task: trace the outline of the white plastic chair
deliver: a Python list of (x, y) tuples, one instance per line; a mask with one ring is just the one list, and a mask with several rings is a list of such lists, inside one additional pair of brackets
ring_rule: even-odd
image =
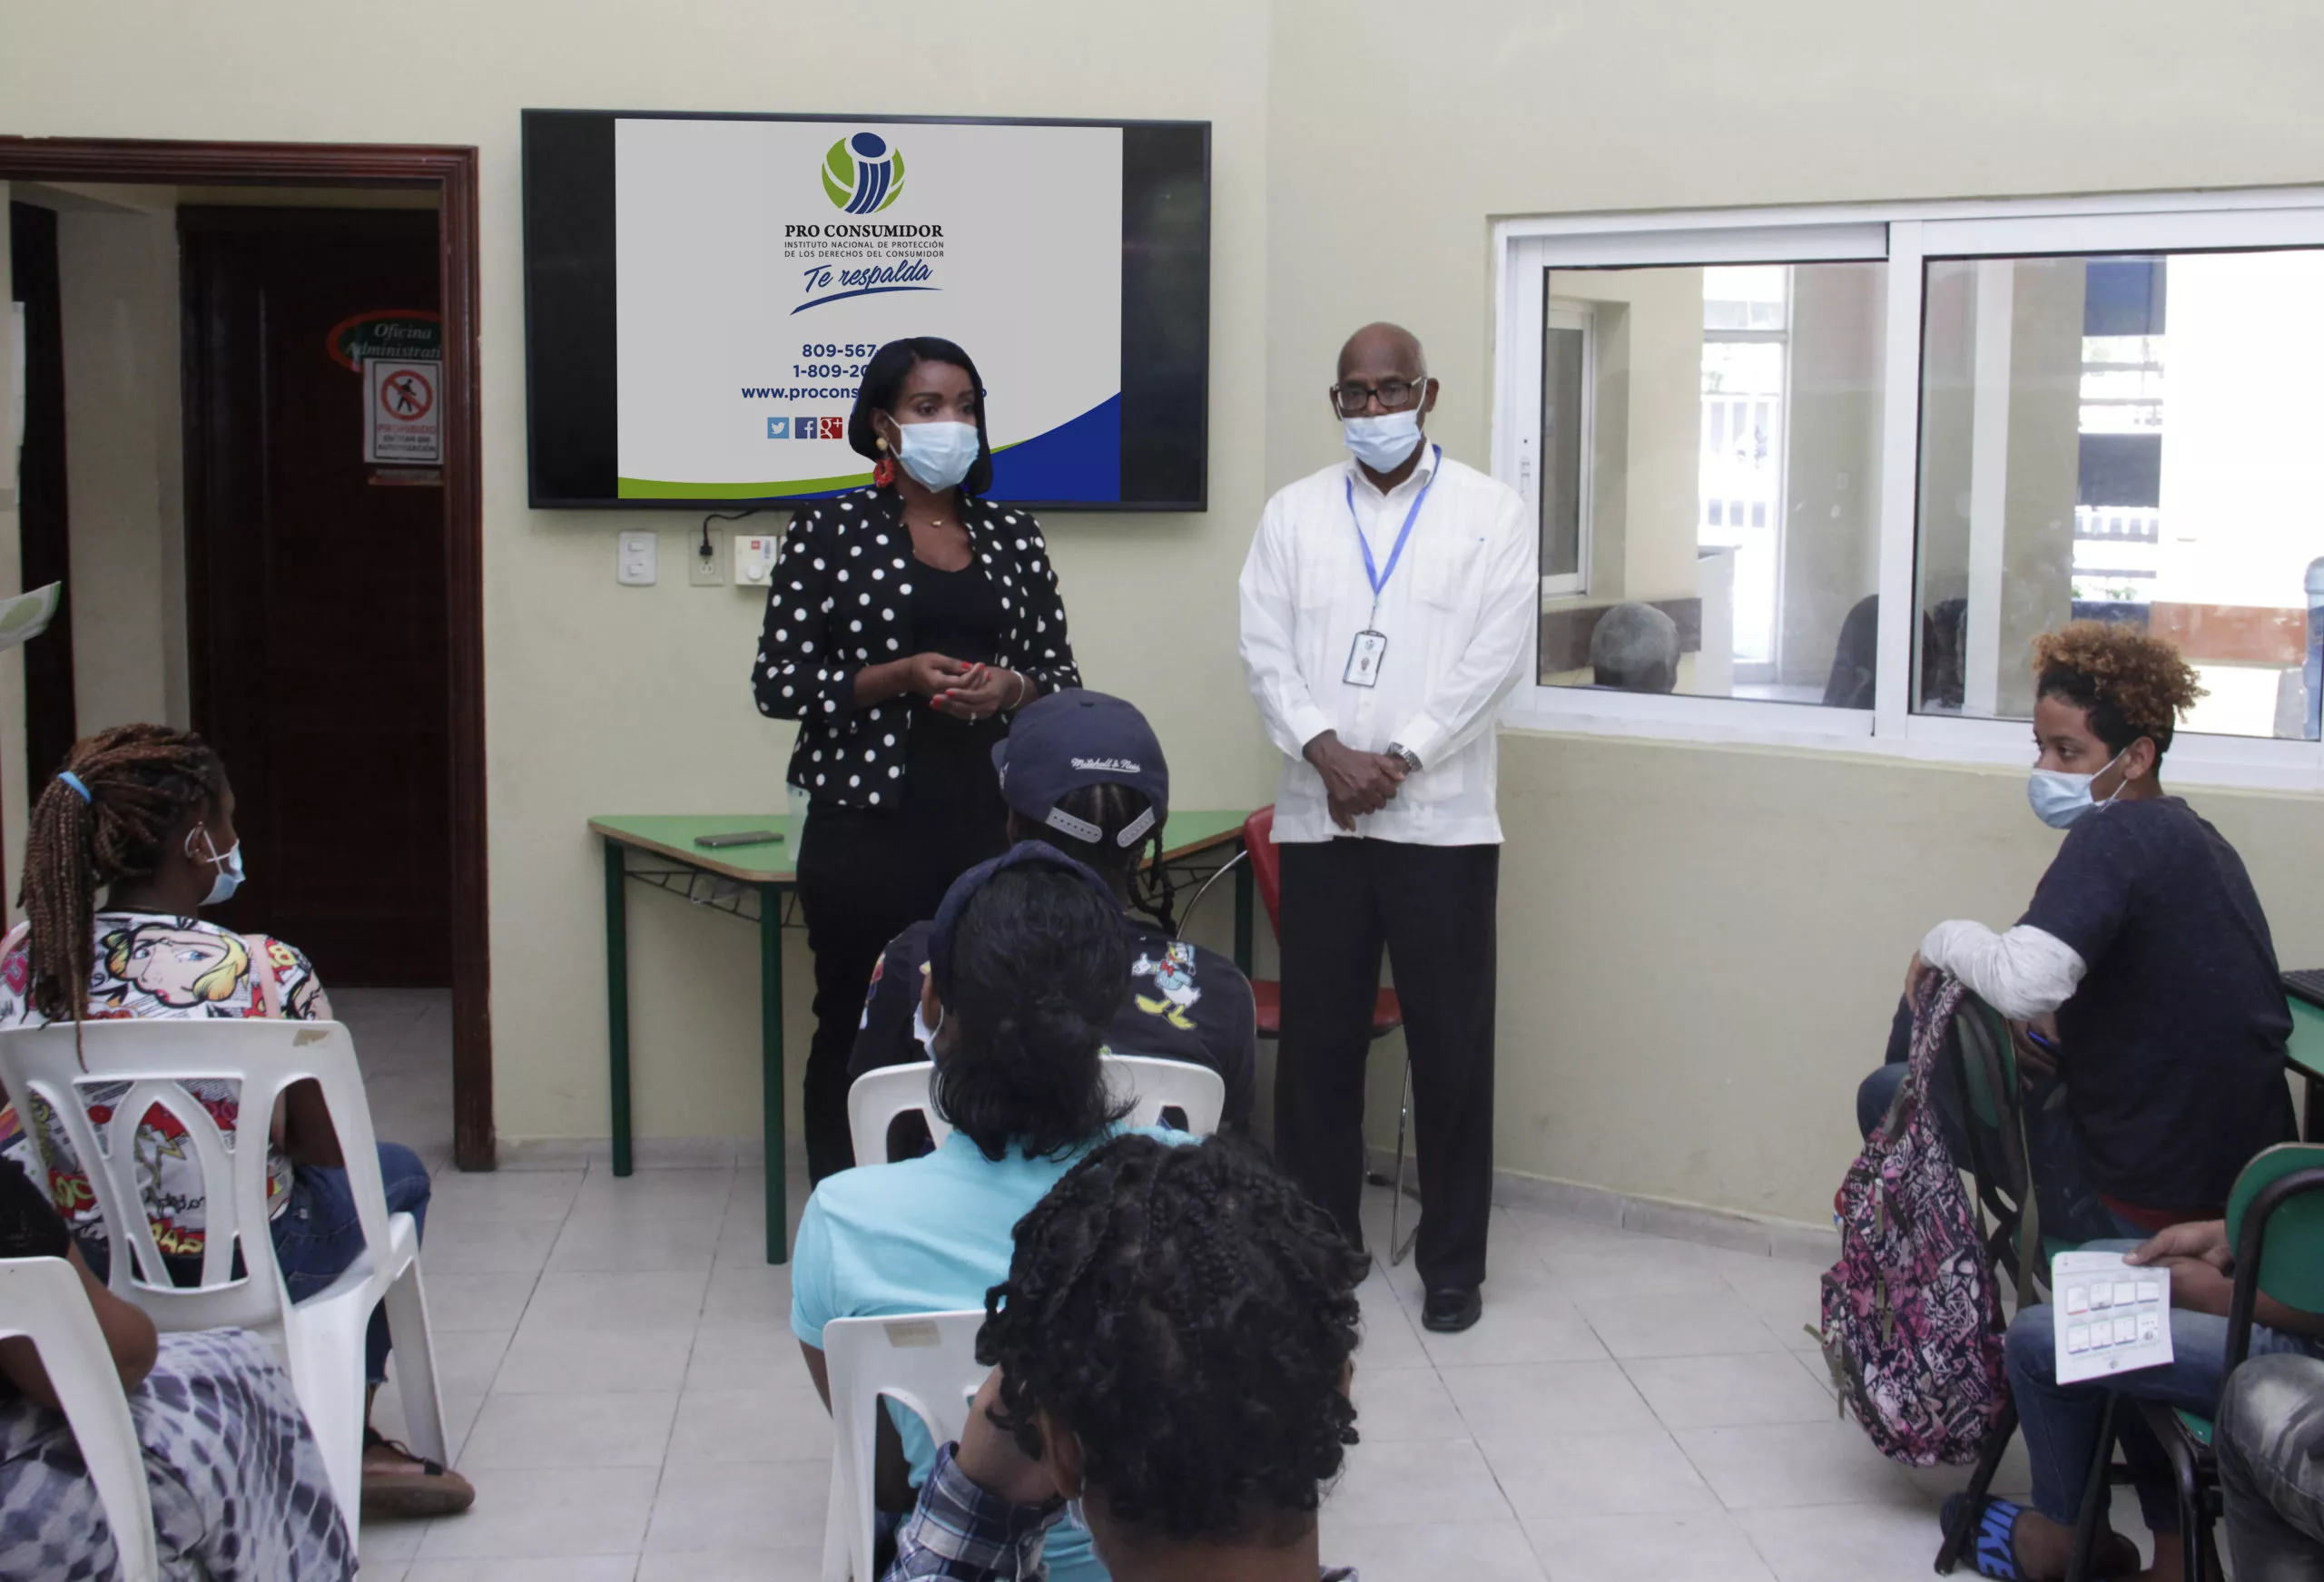
[[(348, 1030), (335, 1023), (258, 1018), (197, 1021), (153, 1018), (84, 1023), (77, 1055), (72, 1023), (0, 1033), (0, 1077), (36, 1137), (26, 1099), (34, 1095), (59, 1117), (110, 1236), (109, 1287), (171, 1331), (240, 1326), (265, 1337), (281, 1355), (319, 1444), (351, 1539), (359, 1528), (367, 1325), (376, 1305), (386, 1302), (406, 1421), (418, 1455), (449, 1463), (419, 1261), (418, 1228), (409, 1214), (388, 1214), (371, 1119)], [(269, 1226), (267, 1141), (276, 1098), (296, 1080), (318, 1081), (341, 1147), (367, 1249), (330, 1287), (294, 1304), (286, 1294)], [(200, 1285), (182, 1288), (171, 1284), (140, 1196), (134, 1138), (139, 1121), (157, 1104), (182, 1124), (204, 1180), (206, 1232)], [(230, 1140), (182, 1082), (200, 1078), (240, 1083), (237, 1125)], [(74, 1089), (94, 1082), (131, 1083), (100, 1133)], [(232, 1272), (238, 1244), (245, 1273)]]
[(1212, 1068), (1190, 1063), (1150, 1056), (1108, 1053), (1102, 1059), (1116, 1102), (1127, 1101), (1130, 1106), (1123, 1124), (1135, 1126), (1154, 1126), (1162, 1124), (1162, 1111), (1175, 1106), (1185, 1115), (1185, 1130), (1196, 1136), (1206, 1136), (1216, 1131), (1222, 1116), (1226, 1095), (1222, 1076)]
[(828, 1582), (873, 1582), (875, 1453), (880, 1400), (891, 1398), (920, 1416), (939, 1446), (962, 1438), (971, 1403), (989, 1370), (975, 1361), (975, 1338), (986, 1316), (980, 1309), (898, 1317), (839, 1319), (826, 1322), (822, 1337), (834, 1427), (834, 1450), (822, 1577)]
[(120, 1582), (154, 1582), (159, 1575), (156, 1540), (143, 1455), (117, 1368), (77, 1272), (64, 1258), (38, 1257), (0, 1261), (0, 1338), (22, 1336), (33, 1341), (96, 1489), (117, 1548)]
[(933, 1061), (921, 1061), (867, 1071), (852, 1084), (847, 1101), (854, 1158), (860, 1164), (886, 1163), (888, 1156), (888, 1131), (895, 1118), (908, 1113), (921, 1113), (935, 1143), (940, 1146), (953, 1129), (937, 1114), (931, 1096)]
[[(1187, 1132), (1206, 1136), (1217, 1129), (1226, 1098), (1223, 1078), (1210, 1068), (1188, 1063), (1147, 1056), (1108, 1054), (1101, 1058), (1115, 1101), (1130, 1105), (1123, 1124), (1135, 1126), (1157, 1125), (1166, 1108), (1177, 1107), (1185, 1115)], [(855, 1080), (849, 1092), (848, 1109), (854, 1155), (859, 1164), (886, 1161), (888, 1128), (900, 1115), (921, 1113), (934, 1141), (940, 1145), (953, 1128), (937, 1114), (931, 1096), (934, 1064), (924, 1061), (872, 1070)]]

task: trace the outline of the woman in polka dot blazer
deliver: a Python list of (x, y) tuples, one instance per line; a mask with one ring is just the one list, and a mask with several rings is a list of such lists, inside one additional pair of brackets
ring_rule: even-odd
[(1015, 710), (1048, 692), (1080, 686), (1053, 569), (1034, 517), (978, 498), (992, 478), (981, 382), (967, 352), (948, 340), (920, 337), (882, 346), (869, 363), (848, 427), (851, 447), (876, 462), (872, 488), (801, 506), (784, 534), (752, 680), (762, 713), (801, 722), (787, 779), (811, 798), (797, 860), (800, 893), (816, 966), (815, 1028), (805, 1075), (804, 1117), (811, 1174), (816, 1181), (853, 1163), (846, 1117), (846, 1066), (872, 972), (889, 938), (934, 910), (954, 878), (1002, 849), (1006, 814), (990, 754)]

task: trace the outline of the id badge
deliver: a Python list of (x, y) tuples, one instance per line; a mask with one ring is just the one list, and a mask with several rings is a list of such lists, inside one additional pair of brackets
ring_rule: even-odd
[(1343, 678), (1345, 684), (1369, 688), (1376, 686), (1381, 663), (1388, 643), (1384, 634), (1367, 629), (1355, 634), (1347, 665)]

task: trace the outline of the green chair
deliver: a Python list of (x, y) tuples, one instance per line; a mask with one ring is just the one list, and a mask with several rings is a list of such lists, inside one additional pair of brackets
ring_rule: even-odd
[(2296, 995), (2286, 996), (2293, 1025), (2287, 1048), (2287, 1066), (2305, 1080), (2301, 1135), (2309, 1142), (2324, 1141), (2324, 1009)]
[[(2018, 1308), (2047, 1300), (2049, 1260), (2079, 1243), (2043, 1233), (2038, 1221), (2015, 1046), (2006, 1020), (1972, 994), (1964, 997), (1935, 1074), (1936, 1101), (1967, 1140), (1969, 1157), (1955, 1162), (1971, 1175), (1976, 1206), (1994, 1223), (1985, 1245), (1993, 1268), (2010, 1276)], [(1934, 1568), (1940, 1574), (1952, 1574), (1979, 1525), (1992, 1479), (2019, 1424), (2014, 1401), (2008, 1405), (1974, 1467), (1955, 1523), (1945, 1530)], [(2095, 1523), (2083, 1522), (2067, 1574), (2070, 1582), (2087, 1578)], [(2101, 1480), (2126, 1481), (2128, 1474), (2102, 1455), (2093, 1475)], [(2086, 1495), (2084, 1509), (2094, 1513), (2097, 1501)], [(2112, 1444), (2111, 1423), (2101, 1444)]]
[[(2022, 1094), (2014, 1046), (2006, 1020), (1974, 994), (1962, 999), (1933, 1076), (1932, 1090), (1939, 1111), (1968, 1143), (1968, 1157), (1955, 1162), (1971, 1176), (1974, 1204), (1992, 1224), (1984, 1244), (1994, 1272), (2010, 1274), (2019, 1306), (2038, 1299), (2032, 1289), (2054, 1246), (2039, 1235), (2038, 1216), (2032, 1214), (2034, 1189), (2020, 1105)], [(2014, 1405), (2010, 1403), (1974, 1469), (1958, 1518), (1945, 1532), (1934, 1567), (1940, 1575), (1953, 1572), (1982, 1518), (1987, 1489), (2018, 1424)], [(2024, 1243), (2029, 1219), (2039, 1250)]]
[[(2302, 1312), (2324, 1313), (2324, 1143), (2283, 1144), (2260, 1153), (2241, 1172), (2230, 1194), (2227, 1222), (2229, 1245), (2235, 1250), (2235, 1281), (2229, 1318), (2227, 1372), (2247, 1361), (2258, 1298), (2262, 1295)], [(2221, 1499), (2210, 1417), (2142, 1401), (2140, 1409), (2171, 1456), (2177, 1482), (2186, 1582), (2209, 1582), (2208, 1553), (2211, 1528), (2221, 1514)]]

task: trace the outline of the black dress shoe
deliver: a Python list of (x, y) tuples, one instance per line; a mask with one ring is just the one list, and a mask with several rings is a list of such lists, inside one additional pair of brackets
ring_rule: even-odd
[(1424, 1328), (1435, 1332), (1456, 1332), (1467, 1330), (1479, 1321), (1482, 1308), (1481, 1292), (1476, 1286), (1442, 1288), (1426, 1292), (1421, 1321)]

